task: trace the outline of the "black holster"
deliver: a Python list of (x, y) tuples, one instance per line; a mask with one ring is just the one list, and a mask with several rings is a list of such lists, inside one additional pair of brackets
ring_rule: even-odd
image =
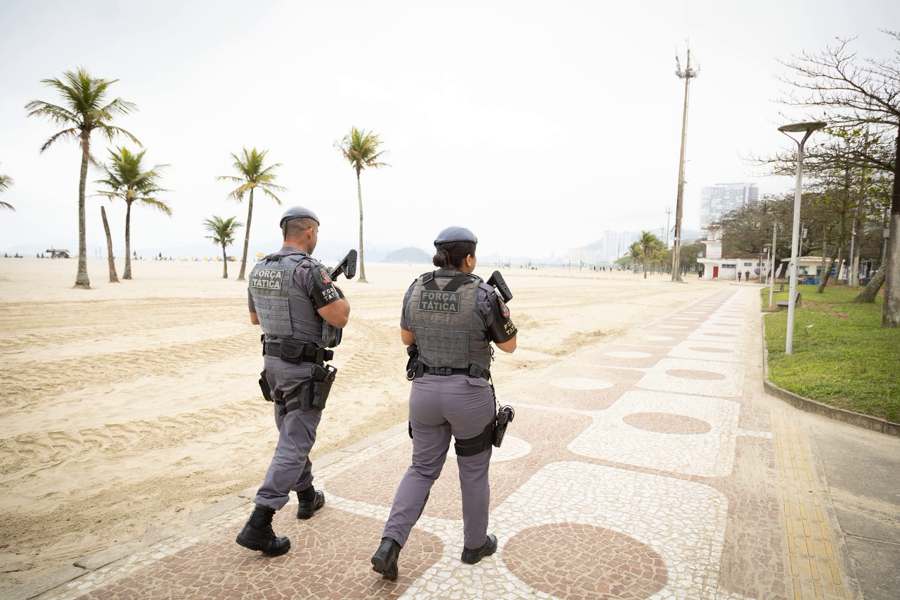
[(320, 366), (313, 363), (311, 378), (299, 384), (295, 389), (284, 395), (282, 399), (275, 402), (283, 403), (286, 412), (297, 409), (306, 410), (321, 410), (325, 408), (330, 391), (336, 377), (337, 369), (330, 365)]
[(508, 424), (514, 420), (515, 414), (514, 408), (508, 405), (504, 405), (499, 408), (494, 424), (492, 438), (492, 442), (495, 447), (501, 447)]
[(272, 392), (267, 380), (266, 373), (265, 369), (260, 373), (260, 377), (258, 382), (263, 396), (265, 400), (269, 402), (273, 402)]

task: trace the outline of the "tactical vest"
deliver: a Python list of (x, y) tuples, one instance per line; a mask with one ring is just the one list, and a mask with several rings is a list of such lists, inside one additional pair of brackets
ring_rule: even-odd
[(489, 371), (491, 360), (491, 348), (486, 334), (484, 322), (476, 306), (478, 288), (481, 280), (476, 276), (448, 270), (440, 270), (422, 275), (416, 281), (406, 309), (408, 318), (407, 324), (415, 335), (419, 353), (419, 360), (429, 367), (465, 369), (474, 364)]
[(284, 338), (313, 343), (325, 348), (338, 346), (341, 339), (341, 330), (330, 325), (318, 314), (307, 291), (297, 288), (294, 279), (296, 269), (308, 269), (317, 267), (319, 263), (301, 251), (283, 250), (267, 256), (255, 265), (250, 274), (248, 288), (266, 341), (274, 342)]

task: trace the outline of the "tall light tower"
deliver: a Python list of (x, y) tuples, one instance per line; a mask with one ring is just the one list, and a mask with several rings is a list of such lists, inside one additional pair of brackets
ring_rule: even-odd
[(683, 208), (684, 182), (687, 125), (689, 90), (690, 80), (697, 77), (699, 70), (691, 67), (690, 47), (687, 51), (686, 67), (682, 70), (680, 58), (676, 55), (676, 75), (684, 81), (684, 96), (683, 117), (679, 166), (674, 233), (674, 240), (672, 254), (672, 281), (682, 281), (680, 269), (681, 227)]

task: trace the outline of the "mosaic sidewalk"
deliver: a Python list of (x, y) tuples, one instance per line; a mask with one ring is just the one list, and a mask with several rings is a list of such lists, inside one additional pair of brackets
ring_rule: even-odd
[(498, 553), (473, 567), (461, 564), (462, 527), (458, 480), (452, 452), (420, 521), (400, 555), (400, 579), (388, 583), (371, 571), (368, 560), (378, 543), (393, 493), (409, 461), (410, 439), (401, 433), (371, 444), (317, 471), (317, 482), (329, 496), (327, 505), (312, 521), (297, 521), (290, 506), (276, 515), (275, 530), (293, 540), (289, 554), (271, 559), (241, 549), (232, 541), (249, 513), (249, 503), (202, 524), (192, 537), (167, 541), (87, 574), (41, 596), (45, 598), (481, 598), (640, 599), (851, 598), (805, 439), (792, 424), (789, 410), (761, 395), (758, 290), (729, 287), (623, 338), (577, 351), (571, 359), (531, 373), (497, 390), (503, 402), (513, 404), (518, 412), (502, 448), (493, 454), (490, 530), (500, 538)]

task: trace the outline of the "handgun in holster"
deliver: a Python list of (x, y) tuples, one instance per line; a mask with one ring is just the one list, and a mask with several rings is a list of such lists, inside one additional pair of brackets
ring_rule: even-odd
[(492, 442), (495, 447), (501, 447), (506, 431), (508, 424), (514, 420), (515, 414), (515, 410), (510, 405), (504, 405), (499, 408), (495, 421), (493, 433), (493, 438)]

